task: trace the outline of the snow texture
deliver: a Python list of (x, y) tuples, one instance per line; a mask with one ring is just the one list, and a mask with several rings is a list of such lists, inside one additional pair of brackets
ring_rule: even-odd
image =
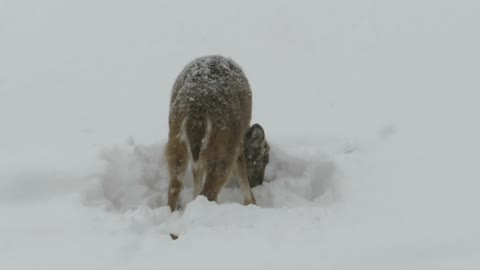
[[(0, 269), (16, 270), (45, 269), (285, 269), (480, 269), (480, 236), (478, 155), (480, 148), (479, 106), (480, 70), (479, 2), (465, 0), (348, 1), (108, 1), (0, 0)], [(186, 63), (200, 56), (218, 54), (233, 58), (244, 69), (252, 90), (253, 109), (252, 122), (263, 125), (272, 150), (263, 185), (252, 189), (259, 205), (243, 207), (241, 193), (233, 180), (222, 190), (218, 203), (192, 197), (191, 174), (182, 195), (185, 211), (171, 214), (166, 205), (168, 181), (163, 153), (168, 132), (168, 116), (172, 84)], [(170, 233), (180, 236), (172, 242)]]
[[(154, 208), (165, 206), (169, 180), (164, 155), (163, 143), (149, 146), (135, 145), (127, 145), (103, 151), (102, 157), (105, 162), (105, 171), (98, 176), (97, 183), (87, 193), (87, 203), (96, 204), (103, 201), (108, 208), (123, 210), (135, 209), (140, 206)], [(336, 173), (337, 168), (334, 161), (318, 153), (307, 154), (303, 152), (298, 153), (292, 152), (288, 153), (276, 148), (271, 148), (271, 162), (267, 168), (264, 185), (255, 188), (254, 192), (259, 206), (269, 208), (279, 208), (289, 206), (311, 204), (320, 199), (326, 202), (328, 198), (332, 203), (338, 191), (335, 185), (338, 181)], [(219, 203), (243, 203), (239, 188), (232, 179), (220, 195)], [(186, 175), (186, 186), (183, 192), (185, 205), (192, 200), (192, 173)]]

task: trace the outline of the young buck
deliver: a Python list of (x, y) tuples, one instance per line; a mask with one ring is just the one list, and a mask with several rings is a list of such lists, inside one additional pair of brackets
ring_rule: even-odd
[[(244, 199), (244, 204), (255, 204), (255, 199), (250, 188), (244, 144), (251, 118), (252, 102), (252, 95), (248, 80), (240, 67), (233, 60), (220, 56), (204, 56), (196, 59), (189, 63), (178, 76), (173, 86), (170, 104), (169, 123), (169, 135), (166, 151), (170, 177), (168, 203), (172, 211), (176, 211), (180, 193), (183, 188), (183, 180), (188, 164), (191, 165), (194, 181), (193, 196), (202, 195), (211, 201), (216, 201), (220, 190), (233, 174), (237, 176)], [(264, 167), (255, 166), (252, 170), (262, 170), (262, 179)]]

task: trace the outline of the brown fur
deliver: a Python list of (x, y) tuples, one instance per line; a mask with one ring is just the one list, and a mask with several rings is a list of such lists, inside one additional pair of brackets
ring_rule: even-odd
[(207, 56), (196, 59), (189, 63), (179, 75), (173, 87), (170, 105), (169, 124), (169, 137), (166, 149), (166, 153), (170, 176), (168, 203), (172, 211), (176, 211), (180, 193), (183, 188), (183, 180), (187, 165), (191, 163), (194, 179), (194, 196), (201, 194), (211, 201), (216, 201), (220, 191), (232, 174), (236, 174), (243, 194), (245, 204), (254, 204), (255, 200), (250, 188), (247, 173), (247, 167), (243, 145), (245, 136), (249, 126), (252, 108), (251, 91), (248, 81), (240, 67), (232, 60), (219, 56)]

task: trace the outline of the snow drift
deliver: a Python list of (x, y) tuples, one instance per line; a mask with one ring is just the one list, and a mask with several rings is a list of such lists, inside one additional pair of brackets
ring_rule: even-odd
[[(97, 183), (86, 193), (87, 202), (96, 204), (103, 201), (106, 207), (121, 210), (133, 209), (143, 205), (152, 208), (166, 206), (167, 193), (169, 180), (164, 153), (164, 143), (146, 146), (131, 144), (114, 147), (103, 151), (101, 156), (105, 163), (105, 170), (98, 176)], [(314, 204), (320, 200), (327, 202), (326, 196), (332, 200), (339, 194), (337, 185), (340, 180), (337, 174), (337, 166), (333, 158), (321, 152), (299, 150), (283, 149), (274, 145), (271, 150), (271, 160), (266, 172), (265, 184), (254, 189), (254, 193), (258, 201), (257, 204), (262, 207), (275, 207), (273, 208)], [(219, 203), (234, 202), (241, 203), (241, 195), (235, 181), (230, 181), (220, 194)], [(188, 169), (185, 184), (185, 188), (182, 193), (184, 206), (192, 199), (192, 175)]]

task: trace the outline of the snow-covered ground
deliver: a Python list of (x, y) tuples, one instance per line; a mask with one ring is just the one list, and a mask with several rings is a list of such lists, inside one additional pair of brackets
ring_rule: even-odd
[[(480, 69), (479, 3), (472, 1), (273, 1), (120, 1), (0, 0), (0, 269), (374, 269), (480, 269), (480, 173), (478, 166), (480, 147), (479, 105)], [(230, 56), (244, 68), (254, 91), (253, 122), (262, 123), (272, 148), (271, 161), (266, 173), (267, 183), (254, 189), (258, 206), (243, 206), (239, 189), (232, 183), (221, 193), (218, 205), (199, 198), (192, 201), (190, 176), (183, 194), (185, 212), (171, 214), (166, 206), (166, 169), (162, 154), (166, 137), (169, 96), (174, 79), (189, 60), (208, 53)], [(179, 233), (180, 239), (172, 241), (168, 233)]]

